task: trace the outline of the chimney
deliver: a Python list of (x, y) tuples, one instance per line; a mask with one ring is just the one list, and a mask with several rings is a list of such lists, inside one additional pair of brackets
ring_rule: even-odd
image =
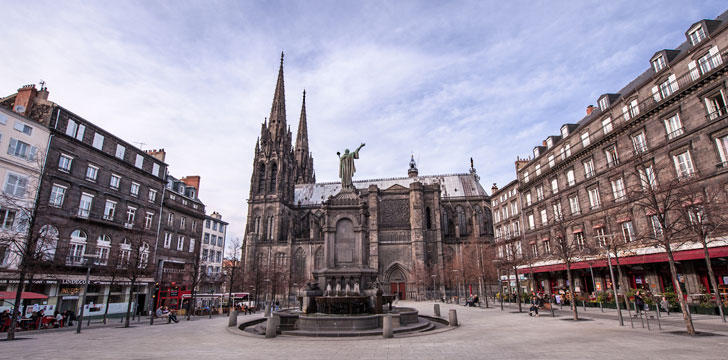
[(517, 157), (517, 159), (515, 163), (516, 170), (517, 172), (519, 171), (526, 165), (530, 162), (530, 157), (526, 158), (523, 158)]
[(498, 191), (498, 187), (495, 182), (494, 184), (493, 182), (493, 185), (491, 189), (492, 193), (492, 194)]
[(587, 116), (591, 115), (594, 110), (596, 110), (596, 107), (592, 105), (588, 105), (586, 109), (586, 112)]
[(20, 114), (28, 116), (31, 110), (37, 94), (37, 90), (33, 84), (25, 85), (18, 90), (16, 95), (15, 102), (13, 105), (13, 111), (14, 111)]
[(200, 176), (187, 176), (180, 179), (180, 180), (188, 186), (193, 186), (196, 190), (199, 195), (199, 191), (200, 181), (201, 180)]
[(145, 151), (147, 154), (163, 162), (165, 162), (166, 154), (165, 150), (163, 148), (158, 150), (157, 149), (149, 150)]

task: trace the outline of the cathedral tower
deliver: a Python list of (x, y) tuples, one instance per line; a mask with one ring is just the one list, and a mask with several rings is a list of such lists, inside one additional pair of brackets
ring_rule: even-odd
[(284, 79), (283, 72), (283, 54), (281, 54), (281, 61), (271, 109), (270, 117), (262, 124), (260, 137), (256, 143), (249, 200), (249, 223), (247, 232), (254, 234), (257, 241), (287, 241), (289, 236), (288, 231), (289, 208), (293, 202), (296, 171), (297, 167), (292, 148), (292, 135), (286, 120)]
[(296, 184), (311, 184), (315, 183), (315, 174), (313, 166), (313, 157), (309, 150), (306, 111), (306, 93), (304, 89), (301, 112), (297, 134), (295, 147), (296, 171)]

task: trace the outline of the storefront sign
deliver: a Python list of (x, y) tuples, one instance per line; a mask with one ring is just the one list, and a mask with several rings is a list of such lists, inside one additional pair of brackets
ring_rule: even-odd
[(79, 299), (79, 296), (75, 295), (76, 296), (63, 296), (62, 299), (65, 300), (70, 300)]
[(78, 287), (75, 287), (71, 288), (61, 288), (59, 293), (62, 295), (76, 295), (80, 293), (80, 288)]

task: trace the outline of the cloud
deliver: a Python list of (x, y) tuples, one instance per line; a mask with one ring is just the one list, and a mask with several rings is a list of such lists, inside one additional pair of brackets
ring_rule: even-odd
[(230, 224), (229, 236), (243, 238), (254, 146), (262, 121), (269, 113), (281, 49), (286, 51), (285, 72), (288, 122), (295, 136), (303, 88), (307, 90), (309, 137), (319, 181), (336, 181), (335, 152), (366, 142), (358, 168), (357, 178), (405, 176), (411, 152), (415, 154), (421, 174), (466, 172), (472, 156), (485, 187), (492, 182), (503, 184), (514, 178), (513, 163), (516, 156), (525, 156), (548, 135), (556, 134), (561, 124), (577, 122), (600, 94), (618, 90), (646, 68), (650, 56), (659, 49), (675, 47), (684, 40), (684, 30), (700, 18), (713, 18), (726, 9), (722, 2), (685, 3), (639, 2), (492, 3), (477, 1), (441, 2), (374, 1), (361, 3), (328, 1), (246, 3), (230, 1), (204, 2), (1, 2), (0, 7), (5, 15), (0, 91), (9, 94), (25, 83), (47, 80), (53, 100), (129, 142), (144, 142), (146, 148), (166, 148), (171, 172), (176, 176), (202, 175), (200, 196), (209, 211), (218, 210)]

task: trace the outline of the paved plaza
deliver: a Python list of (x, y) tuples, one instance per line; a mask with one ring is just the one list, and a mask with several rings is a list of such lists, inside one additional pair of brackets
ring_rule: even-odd
[[(654, 331), (643, 330), (638, 319), (635, 323), (635, 329), (618, 327), (613, 311), (602, 313), (597, 309), (588, 309), (583, 316), (592, 320), (575, 323), (569, 320), (565, 309), (554, 319), (547, 313), (538, 318), (514, 313), (516, 307), (485, 309), (467, 308), (455, 305), (441, 304), (444, 316), (449, 308), (456, 308), (461, 327), (433, 334), (401, 336), (389, 340), (378, 337), (350, 339), (324, 339), (289, 337), (266, 339), (243, 335), (239, 331), (226, 329), (228, 318), (222, 317), (151, 326), (142, 323), (128, 329), (110, 326), (85, 330), (79, 335), (71, 331), (55, 331), (19, 333), (25, 339), (13, 342), (0, 342), (1, 358), (66, 359), (76, 358), (119, 359), (169, 358), (174, 359), (203, 358), (234, 359), (419, 359), (506, 359), (637, 358), (672, 359), (680, 358), (725, 359), (728, 346), (728, 325), (722, 324), (717, 317), (697, 316), (696, 329), (718, 335), (691, 338), (668, 332), (680, 330), (680, 315), (671, 315), (670, 319), (663, 321), (663, 332), (658, 332), (656, 323), (650, 323)], [(432, 315), (432, 303), (403, 302), (404, 305), (418, 308), (424, 315)], [(262, 314), (240, 316), (240, 321)]]

